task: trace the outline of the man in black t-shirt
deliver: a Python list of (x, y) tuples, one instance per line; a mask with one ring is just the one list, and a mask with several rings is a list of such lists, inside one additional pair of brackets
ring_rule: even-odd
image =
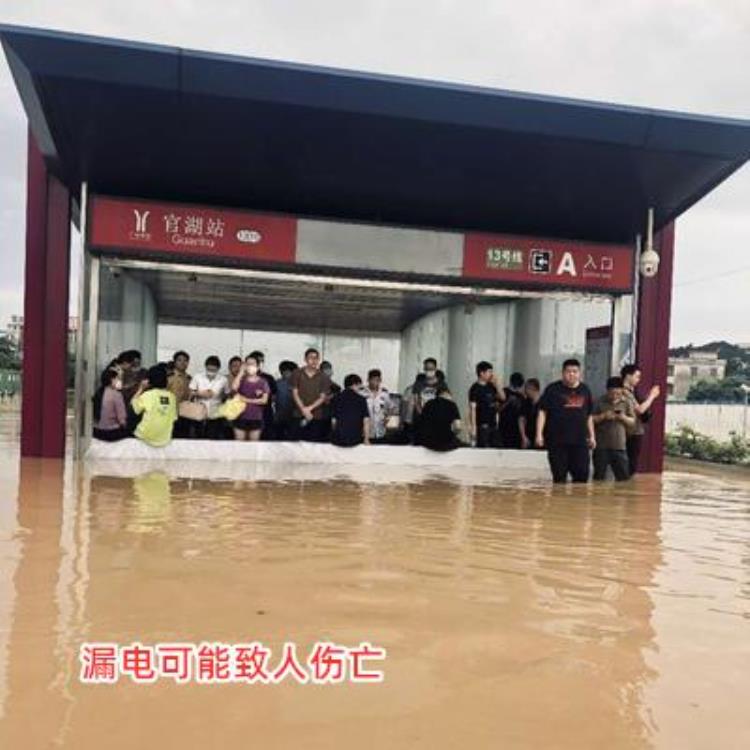
[(362, 443), (369, 444), (370, 421), (367, 400), (359, 394), (362, 384), (361, 378), (355, 374), (349, 374), (344, 381), (344, 389), (334, 397), (331, 403), (332, 427), (331, 443), (343, 447), (352, 447)]
[(483, 361), (476, 365), (477, 380), (471, 387), (468, 394), (469, 402), (469, 427), (470, 433), (475, 442), (476, 447), (481, 448), (492, 447), (497, 427), (498, 390), (496, 377), (491, 363)]
[(533, 448), (535, 443), (536, 432), (541, 394), (540, 384), (538, 379), (534, 378), (527, 378), (524, 388), (525, 399), (522, 412), (521, 420), (522, 434), (521, 436), (523, 448)]
[(546, 388), (541, 399), (536, 431), (536, 446), (547, 448), (549, 461), (554, 483), (565, 482), (569, 473), (573, 482), (587, 482), (590, 474), (590, 451), (596, 447), (593, 419), (593, 398), (590, 390), (581, 380), (580, 362), (574, 358), (563, 362), (562, 379), (551, 384)]
[(525, 381), (523, 374), (516, 372), (510, 376), (510, 387), (505, 389), (505, 401), (500, 410), (499, 427), (501, 444), (503, 448), (519, 449), (523, 447), (521, 424), (525, 399), (523, 390)]
[(436, 389), (436, 397), (426, 403), (419, 422), (420, 444), (432, 450), (439, 451), (445, 451), (464, 446), (455, 434), (460, 428), (460, 414), (455, 402), (451, 399), (449, 390), (445, 384), (441, 382)]

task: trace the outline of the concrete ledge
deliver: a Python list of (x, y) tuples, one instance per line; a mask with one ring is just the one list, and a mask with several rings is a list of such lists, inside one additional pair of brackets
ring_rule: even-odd
[(443, 454), (414, 446), (358, 446), (354, 448), (341, 448), (328, 444), (296, 442), (247, 442), (192, 440), (176, 440), (162, 448), (151, 448), (135, 438), (114, 443), (93, 440), (86, 456), (86, 469), (92, 474), (114, 476), (136, 476), (155, 469), (174, 476), (213, 479), (235, 479), (276, 481), (349, 479), (353, 481), (403, 482), (439, 479), (477, 484), (524, 480), (549, 480), (545, 453), (536, 451), (458, 449)]

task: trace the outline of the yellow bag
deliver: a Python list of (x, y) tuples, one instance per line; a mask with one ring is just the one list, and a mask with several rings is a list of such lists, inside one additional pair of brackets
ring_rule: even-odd
[(224, 402), (217, 410), (217, 415), (226, 419), (229, 421), (233, 421), (240, 417), (243, 412), (245, 411), (246, 405), (240, 396), (236, 395)]

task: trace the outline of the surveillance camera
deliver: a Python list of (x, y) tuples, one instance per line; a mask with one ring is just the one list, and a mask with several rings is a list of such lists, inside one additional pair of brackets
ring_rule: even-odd
[(656, 276), (659, 268), (660, 258), (657, 252), (652, 249), (648, 249), (640, 255), (640, 271), (643, 276), (649, 278)]

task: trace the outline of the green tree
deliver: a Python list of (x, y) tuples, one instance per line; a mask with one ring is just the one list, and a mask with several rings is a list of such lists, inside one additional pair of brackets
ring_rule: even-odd
[(18, 348), (13, 340), (6, 336), (0, 336), (0, 369), (13, 370), (21, 370), (21, 363), (20, 355)]
[(675, 357), (685, 358), (694, 352), (717, 352), (719, 358), (727, 361), (726, 378), (734, 376), (743, 377), (750, 382), (750, 352), (724, 340), (710, 342), (700, 346), (696, 346), (692, 343), (685, 346), (672, 348), (669, 352), (670, 356)]
[(687, 395), (687, 402), (732, 403), (740, 403), (744, 402), (744, 392), (741, 386), (745, 382), (744, 378), (738, 377), (733, 377), (718, 381), (708, 381), (702, 380), (692, 386)]

